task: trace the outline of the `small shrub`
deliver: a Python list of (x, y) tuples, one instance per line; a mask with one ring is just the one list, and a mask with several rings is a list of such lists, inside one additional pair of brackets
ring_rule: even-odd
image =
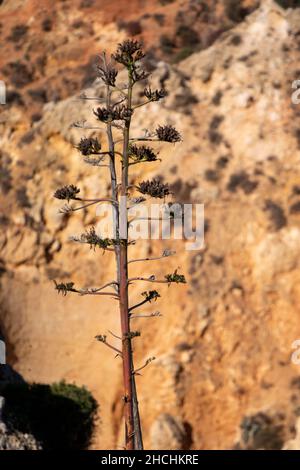
[(16, 190), (16, 198), (19, 206), (23, 208), (30, 208), (31, 206), (31, 204), (28, 196), (27, 193), (26, 187), (22, 187)]
[(2, 225), (7, 226), (9, 223), (9, 219), (6, 215), (2, 214), (0, 214), (0, 225)]
[(154, 14), (153, 16), (154, 20), (159, 24), (157, 25), (163, 26), (165, 23), (165, 15), (161, 14)]
[(3, 69), (3, 73), (7, 76), (9, 76), (12, 84), (18, 88), (21, 88), (28, 84), (32, 82), (34, 77), (33, 72), (25, 63), (18, 61), (8, 63)]
[(83, 70), (84, 74), (82, 80), (81, 86), (84, 88), (91, 86), (94, 81), (98, 76), (97, 70), (95, 66), (95, 63), (97, 63), (97, 56), (93, 55), (91, 55), (87, 63), (83, 66)]
[(193, 30), (190, 26), (184, 25), (180, 25), (177, 29), (175, 34), (176, 36), (179, 40), (182, 47), (194, 47), (199, 41), (198, 35), (196, 31)]
[(214, 255), (214, 254), (210, 256), (211, 259), (213, 263), (217, 265), (221, 265), (224, 261), (224, 257), (222, 256)]
[(300, 185), (294, 185), (292, 189), (292, 194), (295, 195), (300, 195)]
[(42, 25), (42, 30), (46, 32), (50, 32), (52, 30), (53, 24), (51, 19), (49, 18), (45, 18), (43, 21), (41, 27)]
[(299, 389), (300, 391), (300, 376), (297, 376), (293, 377), (290, 383), (291, 388), (295, 389)]
[(295, 132), (295, 136), (297, 140), (298, 145), (298, 149), (300, 149), (300, 129), (296, 129)]
[(229, 157), (225, 155), (220, 157), (219, 157), (216, 163), (216, 167), (220, 169), (222, 169), (226, 167), (229, 161)]
[(78, 19), (79, 20), (75, 20), (72, 24), (72, 26), (74, 29), (78, 29), (84, 27), (85, 23), (82, 20)]
[(185, 47), (178, 51), (175, 55), (172, 60), (173, 63), (176, 64), (180, 62), (185, 59), (191, 55), (195, 52), (195, 48), (191, 46), (187, 47)]
[(214, 130), (218, 128), (224, 119), (225, 118), (221, 115), (215, 115), (212, 120), (210, 124), (210, 128)]
[(33, 142), (34, 138), (34, 131), (30, 130), (24, 134), (20, 140), (19, 144), (22, 146), (23, 145), (28, 145)]
[(300, 0), (274, 0), (283, 8), (293, 8), (300, 7)]
[(13, 104), (20, 105), (20, 106), (24, 105), (24, 102), (20, 93), (14, 90), (8, 90), (6, 93), (6, 98), (7, 104)]
[(241, 5), (241, 1), (239, 0), (225, 0), (225, 12), (227, 17), (232, 21), (236, 23), (244, 20), (244, 18), (255, 8), (246, 8)]
[(33, 100), (37, 102), (45, 103), (47, 100), (47, 94), (45, 89), (43, 88), (35, 88), (37, 89), (32, 89), (28, 90), (28, 93)]
[(227, 189), (231, 192), (236, 192), (240, 187), (244, 192), (245, 194), (249, 194), (253, 192), (257, 186), (259, 182), (250, 180), (249, 176), (245, 171), (241, 171), (241, 172), (230, 175), (230, 179), (227, 185)]
[(209, 140), (214, 144), (218, 145), (222, 142), (223, 138), (221, 133), (220, 133), (218, 129), (224, 118), (223, 116), (219, 115), (215, 115), (211, 121), (210, 124), (208, 134)]
[(82, 0), (82, 2), (80, 4), (80, 8), (90, 8), (92, 5), (93, 7), (94, 1), (95, 0)]
[(197, 187), (197, 183), (194, 181), (188, 182), (190, 181), (184, 181), (180, 178), (179, 178), (175, 180), (175, 181), (171, 186), (171, 192), (177, 195), (178, 199), (184, 203), (186, 202), (190, 202), (191, 200), (191, 194), (193, 190)]
[(129, 22), (125, 25), (128, 35), (133, 36), (134, 36), (138, 35), (142, 33), (142, 27), (140, 22), (135, 20), (136, 21), (131, 21)]
[(45, 67), (47, 63), (47, 56), (44, 54), (38, 57), (35, 62), (36, 69), (43, 75), (44, 75), (45, 69)]
[(290, 209), (290, 213), (293, 214), (295, 214), (300, 213), (300, 201), (297, 202), (291, 205)]
[(222, 91), (218, 90), (215, 94), (212, 99), (212, 104), (214, 104), (216, 106), (220, 105), (223, 94)]
[(198, 103), (198, 98), (193, 94), (189, 88), (186, 88), (183, 92), (176, 95), (175, 98), (175, 103), (176, 109), (181, 108), (185, 109), (186, 113), (191, 113), (191, 105)]
[(266, 200), (264, 210), (269, 212), (270, 219), (272, 223), (274, 228), (276, 231), (281, 229), (282, 228), (287, 225), (287, 220), (283, 210), (282, 207), (271, 200)]
[(12, 178), (10, 169), (6, 166), (0, 166), (0, 190), (1, 190), (3, 194), (7, 194), (12, 188)]
[(206, 180), (212, 182), (217, 182), (219, 179), (219, 175), (217, 171), (213, 169), (207, 169), (204, 175)]
[(20, 42), (27, 33), (28, 29), (29, 28), (25, 25), (17, 25), (12, 28), (10, 36), (7, 39), (13, 42)]
[(234, 34), (231, 39), (230, 42), (232, 45), (236, 46), (241, 44), (242, 43), (242, 39), (240, 35), (238, 34)]
[(165, 35), (162, 35), (160, 38), (160, 47), (163, 53), (169, 55), (173, 53), (176, 46), (175, 45), (174, 40), (169, 37)]
[(42, 443), (43, 449), (62, 449), (66, 450), (77, 449), (84, 449), (89, 443), (93, 428), (94, 418), (97, 408), (97, 403), (89, 391), (83, 387), (78, 387), (75, 385), (62, 382), (50, 385), (36, 384), (29, 385), (25, 383), (15, 384), (6, 384), (0, 392), (5, 399), (4, 420), (11, 424), (17, 430), (34, 435), (37, 440)]
[(40, 121), (42, 118), (42, 114), (38, 113), (33, 113), (31, 116), (31, 121), (32, 123)]
[(242, 446), (249, 450), (261, 449), (268, 450), (281, 450), (284, 442), (283, 437), (283, 428), (281, 424), (276, 423), (276, 421), (265, 413), (260, 412), (251, 416), (245, 416), (242, 421), (240, 426), (242, 433)]

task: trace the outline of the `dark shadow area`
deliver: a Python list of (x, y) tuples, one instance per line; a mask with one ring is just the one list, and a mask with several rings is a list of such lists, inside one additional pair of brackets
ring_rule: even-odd
[(244, 417), (240, 425), (241, 433), (241, 437), (240, 442), (236, 445), (235, 450), (257, 450), (261, 449), (266, 450), (278, 450), (282, 449), (284, 442), (283, 426), (278, 417), (272, 417), (263, 412), (259, 412), (253, 415)]
[(3, 418), (5, 423), (19, 431), (32, 434), (41, 444), (44, 450), (63, 449), (67, 450), (78, 449), (85, 449), (90, 442), (94, 426), (94, 420), (97, 408), (97, 403), (89, 391), (84, 388), (61, 382), (50, 385), (18, 383), (7, 383), (0, 386), (0, 393), (5, 399), (5, 406), (3, 412)]
[(275, 0), (281, 7), (286, 8), (295, 8), (300, 7), (300, 0)]

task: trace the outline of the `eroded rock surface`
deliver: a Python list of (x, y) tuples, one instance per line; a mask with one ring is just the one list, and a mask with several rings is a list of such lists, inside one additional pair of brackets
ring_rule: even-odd
[[(291, 363), (291, 343), (300, 336), (299, 303), (300, 181), (299, 107), (291, 103), (292, 81), (298, 78), (300, 10), (281, 9), (276, 2), (264, 1), (259, 8), (219, 36), (212, 46), (194, 53), (176, 66), (161, 61), (152, 76), (155, 83), (163, 83), (170, 92), (162, 106), (155, 103), (136, 112), (133, 121), (133, 134), (165, 122), (175, 125), (183, 135), (183, 144), (160, 147), (161, 164), (135, 165), (131, 178), (134, 184), (142, 177), (159, 176), (170, 182), (178, 202), (204, 202), (206, 224), (205, 247), (200, 251), (186, 251), (184, 242), (138, 242), (131, 250), (132, 256), (157, 255), (166, 247), (176, 249), (177, 256), (155, 264), (131, 267), (132, 275), (163, 275), (178, 268), (186, 274), (188, 285), (159, 289), (162, 297), (155, 305), (163, 317), (135, 321), (143, 336), (134, 342), (137, 366), (153, 355), (158, 358), (137, 379), (146, 449), (161, 446), (183, 447), (181, 438), (174, 437), (167, 424), (161, 424), (161, 416), (172, 416), (189, 426), (190, 437), (188, 446), (199, 449), (233, 448), (242, 419), (259, 413), (284, 415), (283, 442), (291, 438), (300, 404), (300, 392), (297, 383), (299, 368)], [(33, 122), (27, 109), (15, 103), (9, 108), (1, 108), (0, 203), (2, 208), (0, 222), (1, 328), (8, 342), (8, 352), (15, 369), (28, 381), (51, 382), (64, 378), (87, 386), (100, 403), (102, 420), (94, 439), (94, 447), (122, 446), (121, 413), (121, 373), (119, 360), (93, 339), (96, 334), (119, 331), (118, 311), (113, 300), (100, 300), (89, 297), (58, 297), (53, 288), (53, 279), (75, 282), (79, 287), (100, 285), (114, 277), (113, 258), (67, 241), (70, 236), (78, 234), (97, 222), (95, 212), (76, 213), (69, 217), (57, 214), (60, 204), (51, 197), (55, 189), (64, 184), (76, 184), (87, 197), (110, 193), (105, 172), (84, 165), (74, 146), (86, 132), (69, 127), (73, 121), (87, 118), (93, 122), (92, 104), (73, 99), (80, 88), (77, 81), (73, 90), (39, 108), (40, 118)], [(122, 36), (109, 21), (95, 46), (97, 50), (117, 42)], [(56, 64), (67, 64), (62, 52), (63, 38), (57, 34)], [(82, 57), (72, 57), (72, 40), (63, 47), (68, 50), (70, 64), (78, 64)], [(131, 301), (135, 302), (144, 286), (132, 287)], [(86, 91), (98, 95), (102, 92), (97, 84)], [(158, 428), (165, 437), (160, 442)], [(54, 60), (49, 53), (49, 68)]]

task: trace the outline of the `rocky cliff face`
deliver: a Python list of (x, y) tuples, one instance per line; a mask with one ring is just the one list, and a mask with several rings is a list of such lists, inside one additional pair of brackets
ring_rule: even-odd
[[(298, 106), (291, 102), (291, 82), (298, 78), (300, 10), (283, 9), (274, 2), (266, 0), (253, 12), (218, 36), (212, 46), (195, 52), (175, 66), (160, 60), (152, 81), (165, 85), (170, 92), (163, 105), (154, 104), (135, 112), (133, 132), (165, 122), (175, 125), (183, 134), (184, 144), (160, 148), (161, 164), (145, 164), (133, 167), (132, 182), (146, 176), (158, 176), (171, 183), (177, 202), (204, 202), (206, 223), (205, 246), (202, 251), (186, 251), (184, 242), (139, 241), (132, 249), (132, 256), (157, 255), (167, 246), (177, 251), (177, 256), (155, 264), (133, 267), (132, 274), (164, 274), (178, 268), (187, 275), (188, 286), (160, 289), (161, 297), (154, 307), (164, 315), (159, 318), (135, 320), (143, 336), (135, 341), (136, 363), (142, 363), (152, 355), (158, 359), (137, 378), (146, 448), (195, 448), (199, 449), (244, 448), (281, 448), (285, 439), (292, 439), (300, 404), (299, 368), (291, 363), (292, 342), (300, 337), (299, 300), (300, 208)], [(122, 444), (120, 363), (93, 336), (111, 330), (117, 334), (119, 327), (118, 311), (113, 300), (102, 301), (89, 297), (57, 297), (51, 279), (72, 280), (79, 286), (100, 285), (113, 276), (113, 261), (111, 257), (68, 242), (69, 235), (79, 234), (98, 219), (93, 211), (67, 217), (57, 213), (60, 205), (51, 196), (61, 184), (77, 184), (86, 196), (109, 193), (105, 169), (95, 169), (84, 165), (74, 146), (84, 132), (69, 126), (75, 120), (92, 119), (92, 104), (75, 99), (74, 90), (38, 109), (39, 119), (32, 119), (29, 102), (21, 107), (17, 102), (1, 108), (0, 199), (1, 206), (0, 263), (1, 285), (1, 328), (8, 342), (9, 360), (27, 381), (51, 382), (61, 379), (86, 385), (99, 401), (101, 417), (93, 447), (108, 448)], [(118, 41), (126, 31), (119, 33), (104, 8), (98, 23), (104, 26), (97, 42), (89, 41), (84, 51), (100, 50)], [(49, 65), (59, 51), (65, 69), (66, 59), (59, 44), (47, 58)], [(63, 71), (60, 76), (55, 62), (56, 79), (49, 75), (48, 86), (63, 79)], [(132, 302), (138, 299), (141, 285), (132, 287)], [(101, 94), (101, 88), (95, 83), (86, 94)], [(74, 53), (73, 64), (77, 68), (81, 58)], [(10, 6), (10, 2), (3, 2), (3, 12)], [(26, 8), (33, 8), (33, 2), (26, 2)]]

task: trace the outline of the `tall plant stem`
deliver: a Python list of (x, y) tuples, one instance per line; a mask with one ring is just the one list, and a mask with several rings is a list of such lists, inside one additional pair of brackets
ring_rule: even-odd
[[(122, 351), (123, 366), (125, 421), (125, 445), (126, 449), (143, 449), (142, 435), (140, 421), (135, 380), (133, 372), (134, 368), (132, 357), (128, 304), (128, 269), (127, 246), (122, 244), (115, 246), (115, 254), (117, 269), (117, 279), (119, 287), (119, 295), (121, 326), (123, 344)], [(130, 118), (126, 123), (124, 131), (123, 152), (116, 152), (111, 123), (107, 123), (107, 136), (109, 149), (110, 165), (111, 189), (112, 199), (117, 202), (116, 207), (114, 207), (114, 228), (116, 232), (116, 239), (120, 238), (119, 216), (120, 212), (118, 203), (118, 184), (116, 172), (115, 155), (120, 154), (122, 158), (121, 196), (126, 197), (128, 184), (128, 152), (130, 125)], [(128, 108), (131, 108), (132, 94), (132, 80), (129, 73), (129, 81), (128, 92), (126, 96)], [(109, 85), (107, 85), (106, 96), (106, 105), (108, 110), (111, 105), (111, 95), (112, 91)], [(107, 69), (106, 57), (104, 55), (104, 64)], [(127, 210), (126, 213), (126, 219), (125, 223), (127, 228)]]
[[(125, 448), (132, 451), (135, 447), (135, 432), (133, 410), (133, 384), (132, 377), (133, 373), (132, 350), (130, 334), (130, 330), (128, 304), (128, 263), (127, 242), (120, 245), (119, 249), (120, 261), (120, 278), (119, 297), (121, 322), (122, 340), (123, 368), (124, 392), (124, 406), (125, 428)], [(126, 120), (123, 136), (123, 146), (121, 192), (120, 190), (121, 197), (126, 198), (127, 194), (128, 178), (128, 152), (130, 124), (130, 118)], [(132, 87), (132, 81), (129, 73), (129, 78), (127, 100), (127, 107), (131, 109)], [(121, 209), (122, 213), (121, 217), (126, 217), (126, 222), (121, 224), (127, 227), (127, 211)], [(129, 236), (126, 233), (126, 242)]]
[[(115, 230), (114, 237), (119, 240), (119, 210), (118, 199), (117, 180), (115, 160), (115, 144), (113, 138), (112, 127), (110, 121), (107, 125), (107, 135), (109, 150), (109, 163), (111, 183), (111, 191), (112, 199), (117, 202), (113, 207), (114, 212), (113, 216), (114, 232)], [(115, 253), (115, 257), (117, 269), (117, 276), (118, 284), (120, 281), (120, 260), (119, 247), (117, 244), (114, 249)], [(111, 93), (110, 86), (107, 84), (106, 103), (107, 109), (109, 109), (111, 105)], [(107, 67), (106, 60), (105, 60), (105, 64)]]

